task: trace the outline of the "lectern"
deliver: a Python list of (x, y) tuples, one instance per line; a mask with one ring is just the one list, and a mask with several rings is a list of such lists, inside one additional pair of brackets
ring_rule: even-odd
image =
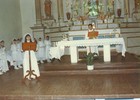
[(98, 31), (94, 31), (92, 32), (88, 32), (88, 35), (89, 39), (92, 39), (97, 37), (98, 35)]
[(30, 80), (32, 75), (36, 77), (37, 79), (37, 75), (33, 73), (36, 71), (32, 70), (31, 63), (31, 56), (30, 52), (31, 50), (36, 51), (36, 43), (34, 42), (28, 42), (30, 43), (26, 42), (24, 43), (22, 43), (22, 50), (25, 51), (29, 51), (29, 70), (25, 71), (28, 73), (24, 78), (24, 81), (29, 75)]

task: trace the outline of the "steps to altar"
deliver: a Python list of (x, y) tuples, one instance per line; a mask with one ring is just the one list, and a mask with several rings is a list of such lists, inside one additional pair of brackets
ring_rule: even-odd
[(94, 62), (94, 70), (87, 70), (86, 61), (85, 59), (86, 55), (84, 52), (81, 52), (80, 55), (80, 59), (77, 64), (71, 64), (70, 61), (70, 56), (66, 55), (61, 58), (61, 62), (58, 62), (56, 59), (54, 62), (50, 63), (46, 63), (41, 72), (42, 74), (53, 75), (54, 75), (53, 73), (60, 75), (82, 75), (105, 74), (117, 74), (140, 73), (140, 59), (136, 55), (128, 53), (126, 53), (126, 55), (125, 59), (122, 59), (121, 54), (115, 53), (117, 52), (113, 52), (111, 62), (107, 63), (104, 63), (103, 60), (102, 52), (100, 52), (100, 56)]

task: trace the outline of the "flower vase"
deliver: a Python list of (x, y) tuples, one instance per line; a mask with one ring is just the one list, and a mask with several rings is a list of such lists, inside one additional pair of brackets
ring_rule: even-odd
[(121, 15), (121, 9), (119, 9), (121, 8), (117, 9), (117, 14), (120, 19)]
[(67, 12), (66, 14), (67, 20), (70, 20), (70, 12)]

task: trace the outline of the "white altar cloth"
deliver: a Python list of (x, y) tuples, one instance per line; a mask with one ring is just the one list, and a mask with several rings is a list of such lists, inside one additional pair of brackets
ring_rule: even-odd
[(63, 48), (64, 50), (64, 47), (70, 47), (70, 53), (71, 59), (71, 63), (77, 63), (78, 61), (78, 56), (79, 58), (78, 53), (78, 48), (76, 47), (80, 47), (95, 46), (103, 46), (103, 50), (104, 56), (103, 54), (104, 60), (105, 62), (109, 62), (111, 61), (110, 46), (110, 45), (115, 44), (121, 45), (118, 47), (120, 47), (119, 50), (116, 51), (120, 51), (122, 52), (122, 56), (125, 56), (126, 49), (125, 45), (124, 40), (123, 38), (103, 38), (101, 39), (96, 39), (84, 40), (80, 40), (66, 41), (62, 41), (58, 42), (57, 46), (57, 50), (59, 50), (58, 53), (60, 56), (58, 57), (62, 56), (62, 55), (64, 52), (65, 51), (61, 49)]

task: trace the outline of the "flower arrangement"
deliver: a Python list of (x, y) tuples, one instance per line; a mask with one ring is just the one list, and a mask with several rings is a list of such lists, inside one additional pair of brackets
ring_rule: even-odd
[(77, 19), (82, 22), (83, 25), (85, 23), (83, 22), (89, 18), (86, 16), (78, 16)]
[(79, 21), (83, 21), (87, 19), (88, 19), (87, 16), (80, 16), (77, 18)]

